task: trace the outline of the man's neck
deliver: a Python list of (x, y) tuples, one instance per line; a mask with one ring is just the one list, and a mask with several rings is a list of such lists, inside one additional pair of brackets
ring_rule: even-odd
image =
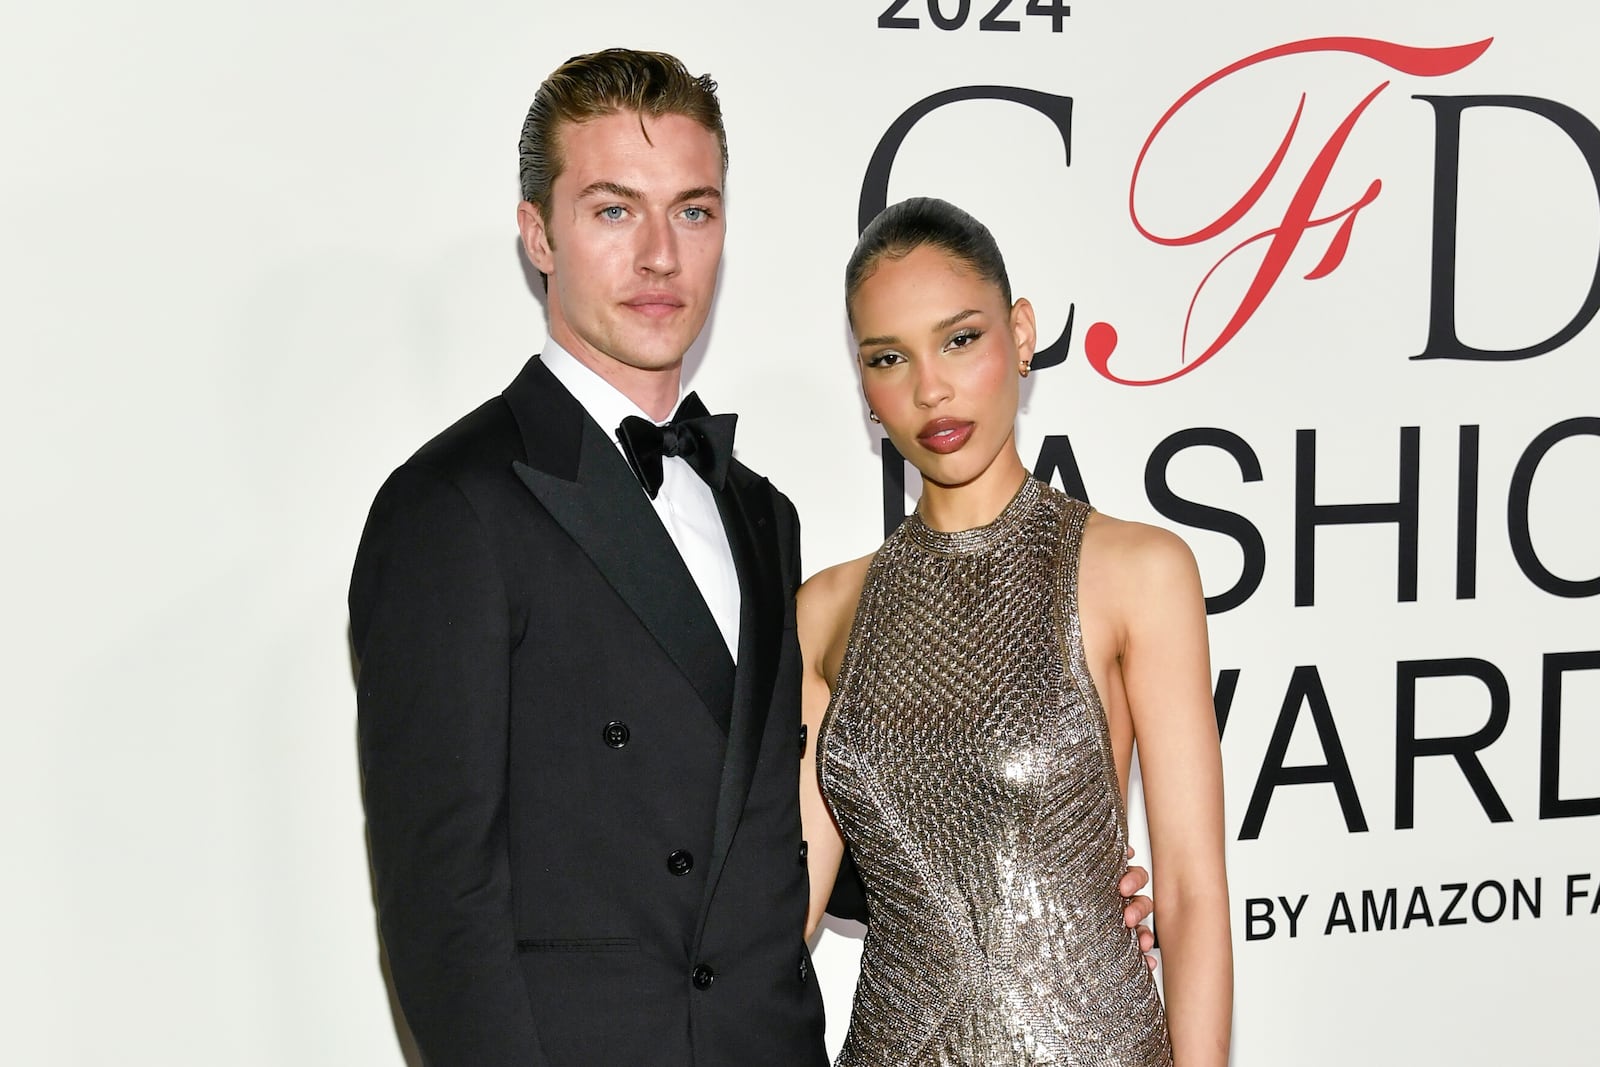
[(672, 415), (680, 399), (682, 359), (666, 367), (653, 369), (634, 367), (598, 352), (574, 336), (559, 336), (569, 331), (553, 331), (553, 339), (578, 361), (625, 396), (654, 421), (663, 422)]

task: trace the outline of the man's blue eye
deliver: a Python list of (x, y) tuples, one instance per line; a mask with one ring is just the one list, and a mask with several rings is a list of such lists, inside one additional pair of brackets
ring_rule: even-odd
[(619, 206), (614, 205), (603, 208), (601, 212), (602, 216), (613, 221), (620, 219), (623, 215), (624, 209)]
[(698, 207), (690, 207), (685, 209), (684, 213), (689, 220), (697, 222), (701, 221), (708, 217), (705, 209)]

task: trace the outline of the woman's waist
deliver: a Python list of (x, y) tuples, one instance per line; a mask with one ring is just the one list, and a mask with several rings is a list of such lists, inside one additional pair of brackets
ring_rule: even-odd
[(868, 955), (879, 945), (894, 945), (897, 955), (903, 948), (923, 943), (933, 951), (998, 961), (1050, 947), (1121, 952), (1130, 938), (1122, 917), (1126, 902), (1115, 885), (1123, 869), (1119, 867), (1089, 884), (1066, 883), (1050, 878), (1022, 878), (1005, 885), (964, 886), (953, 882), (928, 888), (894, 878), (862, 876), (871, 920), (863, 948)]

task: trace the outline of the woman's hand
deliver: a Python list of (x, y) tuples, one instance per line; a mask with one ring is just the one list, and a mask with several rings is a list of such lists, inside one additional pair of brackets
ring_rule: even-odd
[[(1143, 867), (1130, 865), (1118, 884), (1119, 892), (1127, 900), (1123, 913), (1125, 925), (1137, 931), (1138, 942), (1148, 967), (1154, 972), (1160, 961), (1152, 954), (1155, 938), (1152, 929), (1145, 924), (1154, 914), (1154, 902), (1150, 897), (1136, 894), (1149, 883), (1149, 871)], [(1127, 850), (1127, 858), (1131, 861), (1136, 851), (1130, 846)]]

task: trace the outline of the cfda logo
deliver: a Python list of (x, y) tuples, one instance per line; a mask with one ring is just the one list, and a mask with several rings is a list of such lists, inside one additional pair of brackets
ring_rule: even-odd
[[(1465, 70), (1486, 53), (1494, 39), (1429, 49), (1368, 38), (1328, 37), (1297, 41), (1256, 52), (1207, 75), (1176, 99), (1149, 131), (1131, 167), (1126, 212), (1142, 240), (1172, 248), (1214, 247), (1218, 255), (1195, 280), (1170, 366), (1145, 375), (1119, 372), (1114, 366), (1119, 337), (1114, 325), (1098, 320), (1085, 329), (1081, 347), (1090, 367), (1109, 380), (1131, 386), (1161, 385), (1194, 372), (1227, 350), (1288, 277), (1292, 258), (1304, 249), (1319, 257), (1302, 279), (1312, 282), (1336, 273), (1361, 232), (1360, 217), (1383, 194), (1383, 175), (1361, 176), (1359, 197), (1330, 202), (1330, 185), (1352, 136), (1371, 109), (1389, 93), (1394, 78), (1436, 79)], [(1227, 204), (1186, 232), (1165, 232), (1146, 222), (1149, 213), (1162, 207), (1141, 196), (1141, 182), (1152, 166), (1152, 149), (1202, 96), (1254, 67), (1327, 55), (1376, 67), (1376, 82), (1318, 146), (1302, 171), (1288, 169), (1291, 152), (1316, 137), (1302, 125), (1310, 92), (1303, 89), (1283, 134), (1249, 185)], [(1433, 181), (1431, 218), (1418, 221), (1431, 227), (1427, 341), (1411, 359), (1526, 360), (1555, 350), (1577, 336), (1600, 311), (1600, 256), (1593, 268), (1583, 302), (1563, 326), (1541, 340), (1516, 348), (1478, 348), (1462, 340), (1457, 325), (1457, 242), (1463, 117), (1473, 110), (1509, 109), (1534, 115), (1554, 125), (1581, 154), (1600, 199), (1600, 129), (1574, 108), (1553, 100), (1524, 95), (1446, 95), (1418, 93), (1410, 97), (1433, 112)], [(889, 177), (896, 155), (912, 128), (933, 111), (961, 100), (993, 100), (1023, 105), (1045, 116), (1060, 135), (1066, 167), (1072, 165), (1072, 98), (1025, 87), (988, 85), (954, 88), (933, 94), (908, 107), (888, 128), (869, 161), (861, 189), (858, 218), (861, 228), (886, 205)], [(1038, 353), (1032, 366), (1041, 369), (1063, 363), (1071, 350), (1077, 308), (1072, 305), (1062, 334)], [(1199, 331), (1195, 309), (1203, 302), (1224, 307), (1220, 328)], [(1256, 220), (1268, 201), (1287, 203), (1265, 226)], [(1589, 205), (1574, 205), (1585, 221), (1593, 213)]]

